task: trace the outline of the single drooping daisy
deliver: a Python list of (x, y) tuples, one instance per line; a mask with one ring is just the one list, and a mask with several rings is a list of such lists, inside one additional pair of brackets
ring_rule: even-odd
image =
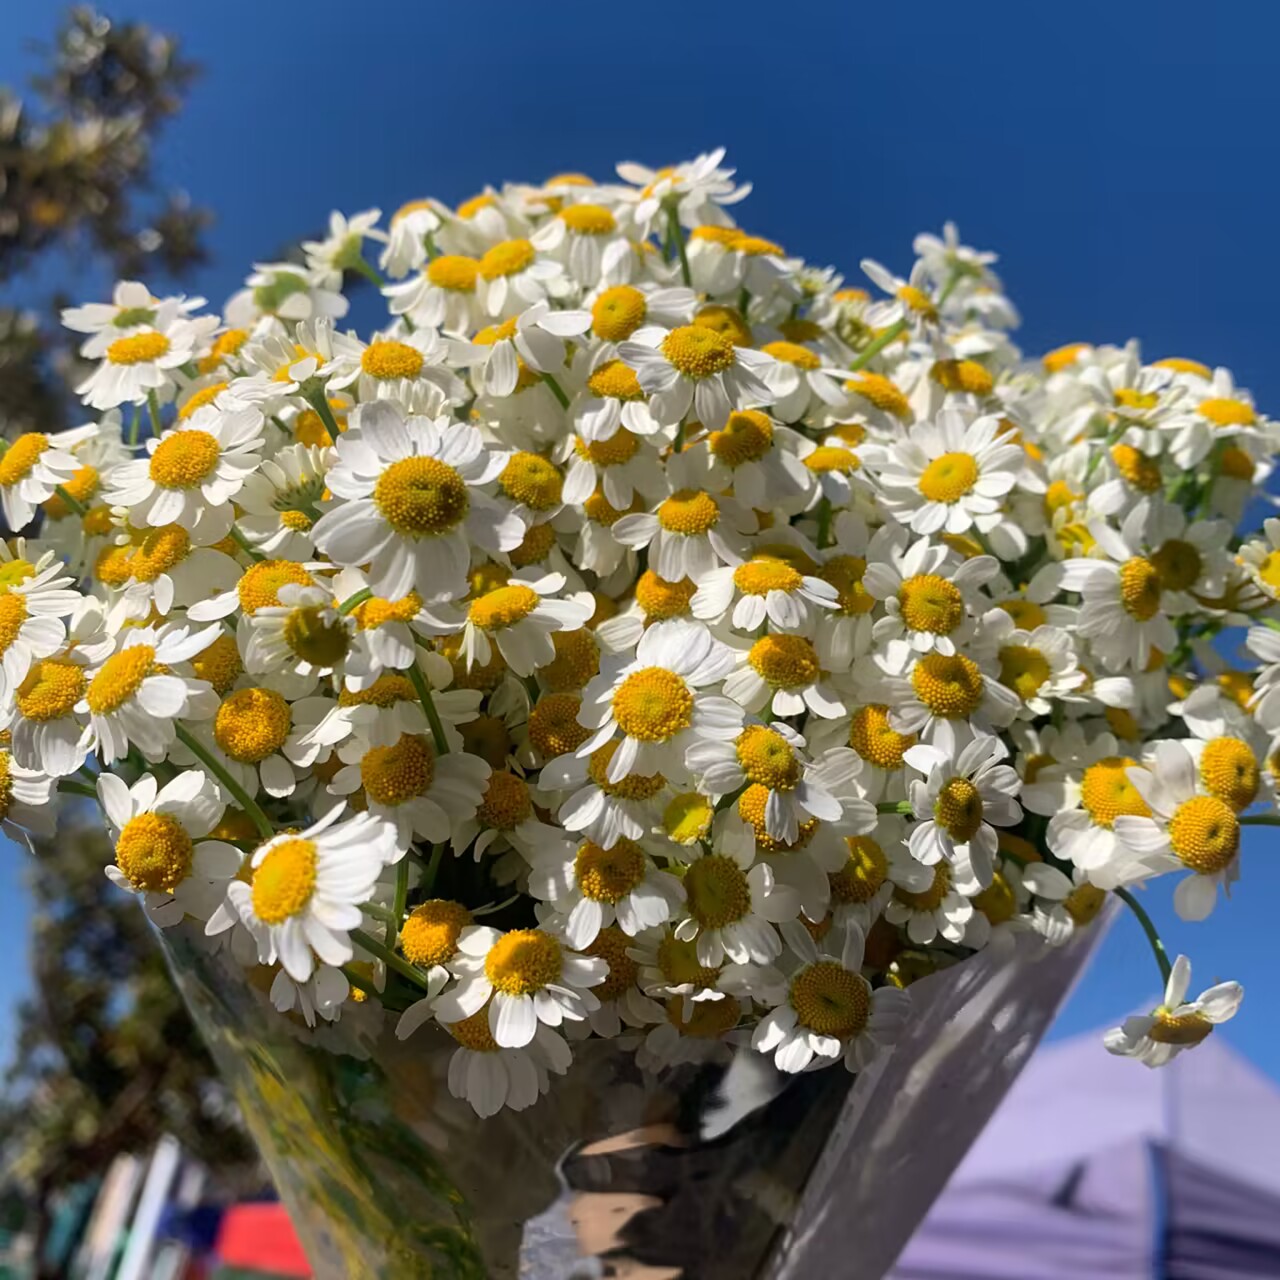
[(1008, 750), (998, 738), (985, 734), (976, 736), (954, 756), (934, 746), (919, 744), (905, 752), (906, 762), (925, 777), (910, 784), (912, 810), (917, 822), (911, 829), (908, 846), (912, 856), (926, 867), (966, 855), (977, 879), (984, 888), (991, 883), (997, 849), (996, 826), (1011, 827), (1022, 820), (1022, 809), (1015, 797), (1022, 783), (1014, 769), (1004, 762)]
[(56, 781), (42, 771), (26, 768), (17, 762), (7, 750), (0, 748), (0, 831), (29, 850), (33, 848), (32, 836), (51, 837), (55, 832), (57, 812), (53, 799), (56, 793)]
[(611, 285), (587, 296), (582, 304), (591, 312), (591, 334), (603, 342), (602, 355), (607, 359), (615, 358), (616, 344), (628, 339), (646, 324), (672, 328), (689, 323), (697, 302), (697, 295), (690, 289), (646, 282), (638, 285), (628, 284)]
[(587, 839), (566, 857), (562, 851), (543, 855), (530, 870), (529, 894), (550, 904), (556, 914), (550, 927), (563, 935), (569, 946), (582, 951), (595, 941), (602, 929), (616, 924), (630, 938), (649, 928), (661, 926), (673, 917), (685, 899), (681, 881), (669, 872), (658, 869), (641, 844), (622, 837), (607, 850)]
[(735, 629), (745, 632), (754, 632), (767, 623), (775, 630), (811, 635), (823, 625), (828, 612), (836, 606), (838, 593), (835, 587), (820, 578), (802, 573), (790, 560), (764, 552), (737, 566), (716, 568), (703, 577), (691, 602), (693, 616), (709, 623), (721, 620), (733, 605), (729, 619)]
[(864, 323), (872, 329), (884, 329), (901, 322), (920, 328), (937, 325), (939, 318), (937, 306), (928, 289), (930, 281), (929, 271), (923, 259), (916, 261), (908, 281), (894, 275), (879, 263), (871, 259), (863, 259), (860, 265), (872, 282), (891, 297), (887, 300), (877, 301), (867, 308), (863, 315)]
[(396, 1039), (404, 1040), (433, 1017), (435, 999), (453, 978), (449, 965), (458, 954), (458, 942), (462, 932), (474, 922), (471, 911), (459, 901), (446, 899), (430, 899), (413, 908), (406, 917), (399, 931), (398, 946), (405, 958), (425, 975), (425, 996), (405, 1009), (396, 1025)]
[(494, 1041), (504, 1048), (522, 1048), (534, 1040), (539, 1023), (557, 1029), (565, 1020), (582, 1021), (599, 1003), (590, 989), (606, 980), (608, 965), (603, 959), (576, 953), (550, 933), (540, 928), (504, 932), (484, 926), (471, 926), (462, 931), (451, 967), (459, 982), (436, 1000), (434, 1011), (437, 1019), (444, 1024), (458, 1023), (488, 1007), (488, 1030)]
[(646, 629), (633, 659), (615, 658), (587, 685), (578, 719), (594, 733), (576, 752), (583, 758), (620, 735), (620, 744), (608, 764), (607, 781), (617, 784), (632, 774), (682, 776), (686, 750), (700, 739), (733, 739), (743, 723), (741, 708), (725, 697), (715, 696), (708, 691), (731, 671), (735, 655), (702, 625), (678, 619)]
[(1180, 1053), (1204, 1041), (1216, 1026), (1231, 1019), (1239, 1009), (1244, 994), (1242, 985), (1233, 981), (1216, 984), (1191, 1001), (1186, 1000), (1192, 968), (1187, 957), (1179, 955), (1172, 968), (1165, 989), (1163, 1002), (1150, 1014), (1130, 1017), (1119, 1027), (1108, 1031), (1104, 1038), (1105, 1048), (1115, 1055), (1133, 1057), (1151, 1068), (1165, 1065)]
[(667, 482), (653, 442), (623, 426), (618, 426), (607, 440), (590, 440), (578, 435), (567, 435), (555, 452), (557, 460), (569, 463), (561, 492), (565, 504), (584, 504), (597, 492), (616, 510), (627, 516), (638, 494), (653, 501), (666, 492)]
[(684, 325), (670, 331), (646, 325), (618, 347), (619, 358), (636, 370), (639, 383), (649, 398), (649, 412), (662, 424), (680, 424), (692, 410), (698, 421), (711, 431), (723, 428), (732, 410), (768, 405), (774, 396), (760, 375), (774, 363), (770, 357), (752, 349), (737, 346), (727, 337), (701, 325)]
[(248, 475), (259, 466), (264, 418), (258, 407), (246, 405), (226, 413), (209, 404), (158, 438), (147, 440), (148, 457), (124, 463), (112, 472), (106, 499), (110, 504), (127, 508), (132, 524), (156, 527), (176, 523), (191, 532), (204, 510), (223, 507), (238, 494)]
[(730, 225), (730, 216), (723, 212), (723, 206), (736, 204), (751, 194), (751, 183), (736, 184), (733, 180), (736, 170), (720, 167), (725, 154), (725, 148), (718, 148), (689, 161), (655, 170), (635, 162), (622, 162), (615, 167), (622, 180), (639, 189), (628, 197), (634, 200), (632, 215), (639, 235), (647, 236), (655, 230), (655, 224), (671, 210), (680, 227), (691, 228), (706, 225)]
[(562, 574), (550, 574), (539, 577), (511, 577), (505, 584), (476, 596), (463, 605), (438, 604), (426, 606), (421, 614), (422, 627), (431, 634), (462, 633), (461, 653), (468, 671), (473, 665), (486, 666), (491, 660), (495, 645), (512, 671), (519, 676), (529, 676), (556, 658), (551, 636), (555, 631), (574, 631), (584, 626), (595, 610), (595, 602), (588, 592), (578, 592), (563, 598), (556, 595), (566, 584)]
[(789, 717), (802, 715), (807, 711), (820, 718), (831, 719), (843, 715), (845, 707), (811, 640), (802, 635), (768, 632), (751, 644), (736, 650), (737, 666), (724, 680), (725, 696), (749, 711), (759, 714), (768, 711), (774, 716)]
[(366, 238), (386, 242), (386, 234), (376, 228), (381, 216), (381, 210), (372, 208), (348, 217), (335, 210), (330, 213), (327, 235), (322, 240), (302, 242), (301, 248), (312, 271), (322, 274), (340, 273), (350, 269), (361, 258), (363, 242)]
[(324, 514), (312, 530), (316, 547), (343, 566), (369, 565), (370, 587), (380, 596), (398, 600), (415, 588), (425, 602), (464, 595), (472, 542), (491, 553), (510, 551), (522, 542), (526, 526), (513, 514), (507, 514), (479, 488), (498, 477), (506, 462), (503, 454), (486, 448), (480, 432), (467, 424), (405, 416), (390, 400), (360, 405), (352, 415), (352, 424), (335, 444), (335, 461), (326, 478), (331, 490), (346, 501)]
[[(234, 880), (227, 890), (231, 905), (257, 942), (260, 963), (279, 963), (295, 981), (303, 982), (310, 978), (318, 962), (337, 966), (349, 962), (355, 954), (349, 934), (363, 923), (361, 905), (372, 897), (384, 866), (397, 858), (395, 825), (366, 812), (339, 822), (340, 809), (335, 809), (322, 820), (300, 832), (283, 832), (258, 847), (251, 857), (252, 876), (248, 881)], [(232, 924), (229, 914), (208, 923), (207, 932), (216, 933)]]
[(57, 488), (71, 483), (82, 465), (72, 449), (93, 438), (99, 430), (95, 423), (57, 433), (25, 432), (12, 441), (0, 456), (0, 504), (8, 527), (15, 532), (22, 530), (34, 519), (38, 507), (54, 495)]
[[(804, 927), (793, 921), (779, 925), (795, 963), (787, 981), (786, 996), (759, 1023), (752, 1036), (752, 1048), (772, 1056), (779, 1071), (794, 1073), (841, 1059), (851, 1073), (863, 1069), (880, 1051), (894, 1046), (909, 1015), (911, 1002), (907, 991), (886, 985), (874, 990), (861, 973), (865, 937), (855, 926), (827, 934), (822, 950)], [(832, 941), (841, 943), (838, 957), (825, 948)]]
[(969, 421), (957, 410), (943, 409), (933, 423), (916, 423), (903, 437), (886, 446), (867, 445), (860, 454), (863, 464), (875, 474), (887, 512), (919, 534), (945, 533), (962, 534), (974, 526), (987, 533), (1003, 520), (1002, 500), (1014, 486), (1024, 456), (1021, 447), (1008, 441), (1004, 420), (992, 414)]
[(586, 444), (610, 441), (622, 426), (635, 436), (648, 437), (658, 434), (663, 429), (649, 411), (645, 394), (632, 368), (608, 352), (608, 347), (599, 347), (589, 353), (579, 353), (575, 358), (575, 365), (585, 372), (583, 391), (573, 406), (574, 423), (581, 438)]
[[(870, 833), (844, 837), (846, 855), (842, 866), (828, 873), (830, 889), (829, 905), (833, 925), (840, 928), (855, 927), (865, 934), (880, 917), (895, 886), (894, 872), (900, 861), (891, 858), (887, 850), (901, 850), (904, 837), (904, 820), (899, 814), (880, 815)], [(912, 864), (910, 878), (918, 877), (917, 864)]]
[(812, 408), (820, 412), (825, 408), (838, 408), (846, 406), (849, 398), (842, 385), (849, 371), (829, 367), (821, 355), (802, 344), (785, 340), (777, 340), (764, 345), (760, 350), (774, 361), (771, 366), (762, 366), (761, 377), (772, 394), (772, 411), (781, 422), (796, 423), (806, 416)]
[(461, 403), (466, 399), (465, 387), (448, 366), (449, 347), (434, 330), (425, 328), (409, 332), (377, 335), (366, 345), (349, 339), (319, 373), (330, 392), (353, 388), (361, 401), (389, 398), (403, 400), (416, 391), (425, 392), (440, 408)]
[(1219, 887), (1227, 888), (1237, 878), (1241, 828), (1236, 812), (1224, 799), (1201, 789), (1194, 759), (1181, 741), (1159, 742), (1151, 769), (1129, 768), (1127, 777), (1146, 802), (1150, 815), (1119, 815), (1115, 820), (1116, 839), (1140, 856), (1152, 874), (1184, 866), (1192, 873), (1181, 881), (1174, 892), (1174, 908), (1183, 919), (1202, 920), (1213, 911)]
[(490, 769), (481, 758), (456, 750), (438, 756), (428, 736), (405, 733), (390, 745), (373, 745), (359, 734), (341, 744), (337, 752), (342, 764), (328, 788), (335, 796), (350, 796), (362, 790), (369, 812), (389, 821), (396, 835), (398, 849), (407, 850), (415, 835), (433, 843), (449, 841), (452, 823), (472, 819), (483, 797)]
[(706, 487), (715, 493), (731, 489), (738, 500), (751, 508), (761, 510), (784, 504), (790, 507), (799, 501), (818, 484), (813, 471), (805, 462), (809, 442), (792, 430), (774, 421), (761, 409), (740, 409), (731, 413), (723, 428), (708, 433), (706, 437)]
[(131, 744), (136, 745), (147, 761), (162, 761), (175, 740), (177, 719), (211, 714), (217, 702), (208, 683), (176, 674), (172, 668), (195, 657), (212, 643), (221, 629), (215, 625), (192, 631), (180, 624), (167, 624), (157, 627), (139, 627), (120, 632), (117, 649), (91, 673), (82, 698), (75, 708), (77, 714), (88, 714), (90, 739), (106, 765), (126, 755)]
[[(427, 257), (429, 240), (440, 227), (442, 220), (435, 201), (427, 198), (410, 200), (395, 211), (389, 221), (385, 245), (379, 256), (379, 265), (392, 279), (401, 280), (407, 273), (421, 265)], [(440, 327), (438, 322), (432, 327)]]
[(120, 887), (141, 895), (149, 917), (161, 928), (179, 924), (187, 916), (206, 922), (224, 901), (228, 885), (241, 868), (242, 854), (234, 845), (208, 836), (222, 817), (224, 804), (204, 773), (193, 770), (179, 774), (161, 788), (155, 775), (143, 774), (131, 788), (117, 775), (102, 772), (97, 779), (97, 792), (115, 847), (115, 864), (106, 868), (107, 877)]

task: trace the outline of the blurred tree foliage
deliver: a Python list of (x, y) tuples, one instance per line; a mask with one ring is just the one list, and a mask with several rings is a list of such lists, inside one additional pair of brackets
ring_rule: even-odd
[[(144, 1151), (162, 1132), (171, 1132), (216, 1169), (242, 1169), (253, 1157), (135, 900), (113, 888), (101, 870), (112, 854), (106, 836), (87, 812), (67, 820), (56, 839), (41, 844), (32, 860), (32, 995), (19, 1011), (17, 1041), (0, 1100), (0, 1177), (26, 1194), (42, 1239), (51, 1192), (104, 1170), (120, 1151)], [(115, 23), (85, 7), (70, 11), (24, 96), (0, 87), (0, 282), (7, 294), (41, 299), (29, 310), (0, 306), (0, 436), (66, 426), (75, 359), (55, 320), (64, 297), (42, 295), (53, 280), (79, 278), (96, 269), (104, 278), (175, 278), (205, 259), (200, 236), (209, 218), (182, 194), (157, 190), (152, 168), (154, 142), (163, 125), (179, 111), (195, 71), (172, 38), (136, 23)]]
[[(206, 258), (200, 237), (210, 218), (181, 192), (157, 190), (152, 164), (154, 143), (164, 124), (180, 110), (196, 68), (181, 57), (175, 39), (137, 23), (116, 23), (90, 9), (77, 7), (68, 13), (52, 47), (38, 51), (44, 64), (24, 95), (0, 86), (0, 283), (12, 295), (22, 278), (78, 275), (95, 265), (112, 278), (178, 277)], [(55, 323), (56, 309), (67, 300), (54, 296), (39, 313), (0, 306), (0, 435), (10, 437), (26, 430), (52, 430), (65, 424), (71, 353)]]

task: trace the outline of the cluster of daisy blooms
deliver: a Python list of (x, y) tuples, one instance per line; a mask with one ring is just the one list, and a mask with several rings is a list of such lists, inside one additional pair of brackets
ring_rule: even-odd
[[(906, 278), (864, 261), (865, 289), (737, 227), (728, 212), (748, 193), (716, 153), (657, 172), (626, 163), (603, 185), (576, 174), (489, 190), (453, 209), (433, 199), (332, 220), (295, 262), (259, 264), (221, 316), (132, 282), (63, 316), (93, 369), (78, 391), (98, 419), (68, 432), (19, 436), (0, 457), (0, 503), (15, 540), (0, 549), (0, 800), (9, 833), (47, 833), (67, 796), (97, 799), (115, 842), (110, 878), (139, 896), (158, 927), (194, 920), (299, 1027), (390, 1015), (403, 1039), (434, 1023), (456, 1041), (447, 1085), (481, 1114), (532, 1105), (586, 1037), (619, 1038), (646, 1070), (753, 1047), (790, 1073), (841, 1062), (855, 1072), (900, 1034), (915, 979), (1026, 933), (1060, 945), (1116, 894), (1138, 911), (1169, 981), (1164, 1004), (1112, 1034), (1108, 1047), (1156, 1064), (1200, 1040), (1240, 1002), (1233, 982), (1188, 1003), (1186, 962), (1171, 967), (1134, 889), (1176, 872), (1178, 913), (1201, 919), (1237, 876), (1242, 824), (1273, 821), (1280, 726), (1280, 520), (1243, 537), (1232, 531), (1270, 474), (1280, 434), (1222, 368), (1082, 342), (1027, 360), (1007, 337), (1018, 320), (984, 252), (922, 234)], [(347, 278), (391, 313), (367, 339), (345, 327)], [(1226, 665), (1214, 637), (1247, 626), (1245, 670)]]

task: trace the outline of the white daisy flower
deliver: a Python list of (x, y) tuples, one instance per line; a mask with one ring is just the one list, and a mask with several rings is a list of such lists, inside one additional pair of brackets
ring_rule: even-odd
[(558, 1029), (566, 1019), (580, 1022), (599, 1005), (590, 988), (603, 982), (608, 974), (606, 960), (574, 953), (544, 929), (520, 929), (504, 933), (482, 925), (464, 928), (458, 942), (458, 955), (451, 965), (459, 983), (437, 999), (434, 1010), (437, 1020), (446, 1024), (457, 1023), (487, 1008), (488, 1031), (496, 1043), (505, 1048), (522, 1048), (534, 1041), (539, 1023)]
[(98, 429), (96, 423), (88, 425), (57, 433), (26, 432), (16, 437), (0, 455), (0, 505), (9, 528), (16, 532), (30, 524), (39, 506), (55, 494), (57, 487), (71, 483), (82, 465), (72, 449), (96, 436)]
[(54, 834), (58, 807), (54, 802), (56, 782), (40, 770), (26, 768), (17, 762), (7, 750), (0, 748), (0, 830), (11, 839), (31, 850), (33, 834), (47, 838)]
[[(793, 921), (779, 926), (798, 964), (789, 977), (785, 999), (761, 1019), (752, 1036), (752, 1048), (773, 1056), (777, 1069), (791, 1074), (841, 1059), (850, 1072), (860, 1071), (882, 1050), (893, 1047), (909, 1015), (911, 1001), (907, 992), (888, 985), (874, 990), (862, 974), (864, 937), (858, 928), (845, 928), (839, 957), (819, 948), (806, 929)], [(835, 941), (834, 930), (827, 939)]]
[(320, 505), (325, 495), (327, 462), (326, 451), (318, 447), (300, 443), (287, 446), (261, 462), (245, 480), (236, 499), (240, 511), (235, 524), (251, 545), (266, 557), (302, 561), (312, 559), (315, 553), (311, 530), (320, 516)]
[(734, 170), (719, 167), (725, 155), (725, 148), (718, 148), (687, 162), (654, 170), (635, 162), (623, 162), (616, 166), (617, 173), (626, 182), (640, 189), (636, 194), (632, 216), (639, 234), (648, 236), (665, 210), (674, 206), (676, 219), (680, 226), (690, 228), (708, 224), (729, 225), (730, 221), (722, 206), (736, 204), (751, 193), (751, 183), (734, 184)]
[(914, 264), (909, 281), (894, 275), (879, 263), (871, 259), (863, 259), (860, 266), (875, 285), (891, 296), (889, 300), (874, 302), (863, 314), (864, 323), (874, 330), (883, 329), (905, 320), (917, 327), (937, 325), (939, 317), (937, 306), (928, 289), (930, 271), (922, 259)]
[(528, 239), (517, 237), (492, 245), (479, 258), (478, 298), (485, 313), (493, 318), (516, 315), (532, 304), (542, 301), (562, 287), (563, 267), (551, 258), (540, 257), (536, 248)]
[(356, 623), (350, 616), (339, 614), (330, 588), (286, 583), (278, 591), (279, 604), (262, 606), (244, 621), (247, 635), (243, 656), (246, 670), (251, 674), (288, 672), (304, 678), (317, 678), (341, 670), (352, 646)]
[[(107, 335), (107, 343), (122, 333), (153, 322), (162, 301), (153, 296), (145, 284), (135, 281), (119, 281), (113, 287), (111, 303), (91, 303), (63, 309), (60, 315), (61, 325), (74, 332), (93, 336)], [(205, 305), (205, 298), (178, 296), (162, 300), (181, 314), (187, 314)]]
[(974, 912), (972, 896), (981, 890), (976, 880), (966, 883), (963, 877), (968, 868), (966, 859), (962, 858), (955, 865), (943, 859), (930, 868), (915, 864), (917, 872), (905, 870), (899, 858), (893, 892), (884, 909), (884, 918), (891, 924), (905, 926), (909, 940), (918, 946), (927, 946), (939, 936), (951, 943), (962, 943)]
[(1017, 693), (1021, 700), (1020, 717), (1027, 719), (1050, 715), (1055, 704), (1079, 697), (1089, 677), (1077, 666), (1078, 657), (1069, 631), (1044, 624), (1030, 631), (1019, 628), (1007, 611), (998, 608), (988, 611), (982, 619), (976, 648), (993, 657), (999, 668), (1000, 682)]
[[(279, 963), (294, 981), (306, 982), (319, 963), (337, 966), (350, 961), (356, 952), (348, 934), (363, 924), (361, 905), (373, 895), (383, 867), (396, 859), (395, 826), (371, 814), (360, 814), (339, 823), (336, 809), (319, 822), (297, 833), (284, 832), (259, 846), (251, 857), (252, 878), (247, 882), (235, 879), (226, 891), (234, 909), (257, 941), (259, 960), (265, 964)], [(209, 922), (207, 932), (217, 932), (231, 923), (225, 919)]]
[[(407, 317), (415, 327), (466, 333), (480, 327), (484, 317), (478, 298), (479, 259), (463, 254), (440, 254), (421, 264), (419, 275), (385, 287), (382, 291), (388, 302), (388, 309), (392, 315)], [(393, 223), (392, 238), (395, 242), (397, 229)], [(391, 271), (392, 276), (401, 276), (406, 273)]]
[(132, 523), (154, 527), (177, 523), (192, 532), (203, 513), (210, 508), (224, 508), (239, 492), (249, 474), (261, 465), (259, 454), (263, 446), (263, 413), (255, 406), (246, 405), (226, 413), (209, 404), (159, 437), (147, 440), (148, 457), (127, 462), (112, 471), (106, 499), (110, 504), (127, 508)]
[(332, 211), (329, 218), (328, 233), (321, 241), (302, 241), (301, 247), (310, 269), (320, 275), (351, 270), (353, 263), (361, 257), (363, 240), (367, 238), (385, 242), (387, 236), (376, 228), (381, 216), (380, 209), (373, 208), (348, 217), (337, 211)]
[(949, 752), (954, 744), (964, 745), (975, 733), (992, 733), (1004, 728), (1015, 718), (1021, 704), (1017, 693), (1002, 683), (980, 663), (962, 653), (946, 654), (936, 651), (918, 655), (905, 675), (884, 677), (880, 692), (891, 709), (888, 723), (897, 733), (917, 735)]
[(642, 282), (635, 284), (614, 284), (588, 294), (582, 303), (591, 311), (591, 334), (603, 342), (602, 354), (610, 360), (617, 352), (614, 344), (627, 340), (644, 325), (672, 328), (689, 323), (697, 302), (697, 296), (692, 289), (667, 286), (661, 283)]
[(772, 394), (772, 412), (782, 422), (797, 423), (813, 409), (820, 412), (825, 408), (840, 408), (848, 405), (849, 397), (842, 387), (849, 371), (828, 366), (823, 356), (800, 343), (779, 339), (763, 345), (760, 350), (774, 361), (773, 366), (763, 366), (761, 377)]
[(155, 775), (143, 774), (131, 788), (115, 774), (103, 773), (97, 777), (97, 792), (115, 848), (115, 865), (106, 867), (106, 874), (117, 886), (140, 895), (150, 918), (161, 928), (179, 924), (187, 915), (203, 922), (211, 917), (226, 896), (227, 886), (240, 870), (243, 855), (235, 846), (208, 836), (221, 819), (225, 806), (207, 777), (199, 771), (187, 771), (160, 787)]
[(603, 280), (610, 283), (625, 282), (631, 278), (631, 263), (634, 251), (623, 226), (610, 208), (600, 203), (581, 202), (566, 204), (545, 221), (530, 238), (536, 249), (564, 263), (571, 279), (588, 288)]
[(141, 404), (152, 394), (165, 394), (175, 386), (178, 370), (195, 359), (218, 323), (217, 316), (188, 319), (179, 299), (168, 299), (155, 307), (150, 320), (142, 320), (130, 327), (99, 330), (81, 345), (80, 355), (87, 360), (100, 360), (96, 368), (75, 390), (88, 407), (106, 410), (125, 404)]
[(327, 391), (337, 391), (353, 387), (361, 402), (385, 398), (402, 399), (416, 389), (438, 399), (437, 413), (446, 406), (460, 404), (467, 398), (465, 389), (458, 378), (447, 366), (449, 348), (434, 330), (422, 328), (409, 333), (376, 336), (367, 344), (349, 340), (316, 375), (325, 381)]
[(815, 459), (809, 442), (788, 428), (774, 422), (765, 412), (755, 409), (733, 410), (722, 429), (709, 432), (706, 437), (706, 487), (715, 493), (731, 489), (738, 500), (748, 507), (763, 510), (779, 505), (791, 506), (804, 500), (804, 495), (822, 484), (806, 461)]
[(288, 262), (257, 264), (246, 280), (246, 287), (232, 296), (224, 306), (224, 319), (234, 328), (253, 329), (264, 316), (288, 322), (305, 322), (317, 319), (340, 319), (348, 313), (349, 302), (340, 291), (340, 277), (329, 271), (313, 272)]
[(750, 712), (759, 714), (768, 711), (774, 716), (785, 717), (799, 716), (807, 711), (820, 718), (831, 719), (844, 715), (845, 705), (824, 668), (813, 642), (805, 636), (768, 632), (752, 643), (737, 650), (737, 668), (724, 679), (724, 695)]
[(1185, 1049), (1191, 1048), (1205, 1040), (1216, 1026), (1231, 1019), (1238, 1010), (1243, 997), (1243, 988), (1238, 982), (1224, 982), (1211, 987), (1194, 1000), (1186, 1001), (1191, 972), (1190, 960), (1180, 955), (1172, 967), (1165, 990), (1163, 1003), (1150, 1014), (1130, 1017), (1122, 1025), (1107, 1032), (1104, 1038), (1105, 1048), (1115, 1055), (1133, 1057), (1152, 1068), (1165, 1065)]
[(498, 477), (506, 461), (502, 454), (486, 449), (480, 432), (468, 425), (404, 415), (392, 402), (378, 401), (360, 406), (352, 415), (352, 424), (335, 444), (335, 461), (326, 478), (330, 489), (344, 501), (326, 513), (312, 530), (316, 547), (343, 566), (377, 564), (369, 583), (378, 595), (397, 600), (415, 588), (425, 602), (463, 596), (473, 543), (494, 554), (518, 547), (526, 530), (515, 515), (507, 515), (478, 488)]
[[(586, 504), (597, 491), (612, 508), (626, 515), (639, 494), (651, 500), (665, 493), (667, 481), (653, 443), (625, 426), (617, 426), (606, 440), (591, 440), (579, 435), (567, 435), (554, 453), (558, 461), (569, 463), (562, 490), (563, 502), (574, 506)], [(711, 523), (718, 521), (718, 507)]]
[(733, 604), (729, 620), (738, 631), (754, 632), (767, 623), (777, 630), (812, 635), (838, 603), (838, 591), (829, 582), (801, 572), (787, 559), (766, 553), (756, 555), (738, 566), (716, 568), (702, 578), (691, 602), (693, 617), (712, 623), (722, 619)]
[(0, 546), (0, 702), (7, 702), (16, 688), (21, 685), (35, 661), (50, 656), (61, 647), (66, 635), (66, 624), (61, 620), (75, 612), (83, 597), (73, 589), (74, 579), (66, 574), (65, 566), (52, 550), (41, 551), (39, 547), (19, 539), (15, 556), (6, 544)]
[(662, 815), (668, 781), (661, 773), (649, 774), (632, 771), (616, 782), (609, 780), (611, 761), (622, 744), (614, 738), (585, 756), (567, 752), (547, 760), (539, 774), (538, 784), (541, 791), (564, 796), (557, 811), (557, 820), (567, 831), (576, 833), (609, 850), (620, 839), (638, 840), (646, 836)]
[(648, 437), (658, 434), (663, 429), (649, 411), (646, 397), (634, 370), (611, 353), (609, 347), (601, 346), (589, 351), (575, 354), (575, 364), (583, 376), (583, 388), (572, 408), (574, 423), (583, 442), (587, 444), (608, 442), (622, 427), (635, 436)]
[(734, 652), (713, 637), (705, 627), (679, 619), (648, 628), (641, 638), (633, 660), (614, 659), (587, 685), (578, 719), (594, 733), (576, 752), (585, 758), (620, 734), (621, 743), (609, 762), (606, 780), (616, 784), (634, 773), (682, 776), (686, 750), (701, 738), (734, 738), (741, 728), (742, 712), (729, 698), (713, 696), (708, 688), (718, 684), (732, 668)]

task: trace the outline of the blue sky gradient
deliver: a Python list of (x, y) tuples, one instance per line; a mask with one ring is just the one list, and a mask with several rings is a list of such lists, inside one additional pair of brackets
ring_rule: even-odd
[[(160, 174), (215, 210), (211, 263), (193, 285), (221, 304), (253, 262), (321, 227), (331, 207), (389, 209), (427, 193), (454, 203), (501, 179), (537, 179), (568, 168), (604, 178), (621, 158), (664, 164), (720, 144), (757, 191), (738, 211), (743, 224), (815, 262), (835, 264), (852, 278), (863, 255), (905, 270), (913, 234), (955, 219), (967, 242), (1001, 253), (999, 268), (1025, 319), (1017, 340), (1030, 352), (1077, 340), (1121, 342), (1138, 335), (1150, 357), (1176, 355), (1229, 365), (1266, 411), (1280, 412), (1280, 370), (1274, 361), (1280, 258), (1274, 247), (1280, 172), (1272, 81), (1280, 5), (1205, 7), (1202, 3), (893, 5), (682, 6), (669, 10), (577, 4), (383, 5), (367, 13), (334, 0), (295, 5), (229, 0), (202, 6), (120, 0), (114, 11), (174, 31), (205, 72), (160, 149)], [(1196, 986), (1237, 976), (1253, 987), (1227, 1038), (1263, 1068), (1280, 1078), (1280, 1038), (1264, 955), (1280, 886), (1276, 834), (1250, 832), (1236, 899), (1199, 927), (1176, 922), (1165, 885), (1146, 895), (1172, 949), (1192, 955)], [(1129, 1011), (1157, 989), (1155, 968), (1136, 924), (1122, 918), (1058, 1023), (1058, 1035), (1100, 1026)], [(26, 961), (20, 850), (0, 847), (0, 1057)], [(30, 64), (26, 45), (52, 36), (53, 8), (46, 0), (8, 0), (0, 52), (0, 82), (17, 82)]]

